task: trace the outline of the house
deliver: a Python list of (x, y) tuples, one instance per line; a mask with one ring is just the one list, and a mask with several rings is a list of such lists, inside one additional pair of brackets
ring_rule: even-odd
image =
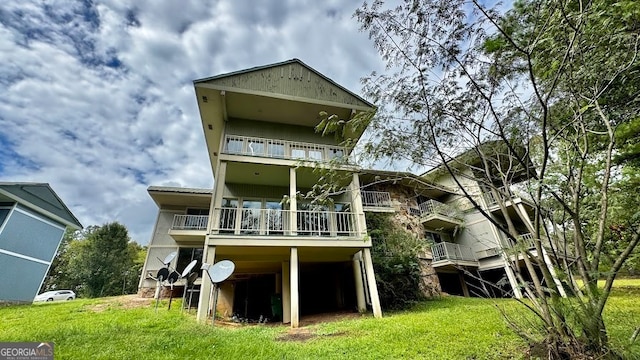
[[(317, 170), (333, 159), (349, 156), (353, 149), (344, 147), (333, 137), (323, 137), (314, 130), (322, 111), (348, 121), (359, 113), (373, 110), (373, 105), (324, 76), (298, 59), (287, 61), (193, 81), (215, 184), (213, 190), (151, 186), (148, 190), (159, 210), (140, 284), (140, 294), (150, 296), (156, 292), (154, 274), (163, 266), (162, 259), (175, 250), (178, 254), (170, 266), (180, 272), (191, 260), (211, 264), (223, 259), (231, 260), (237, 265), (234, 274), (220, 286), (217, 314), (251, 319), (278, 318), (296, 328), (301, 315), (348, 309), (371, 310), (378, 317), (382, 315), (370, 250), (372, 241), (367, 235), (365, 213), (389, 213), (410, 232), (430, 243), (421, 256), (423, 292), (429, 296), (444, 292), (468, 296), (521, 296), (514, 270), (520, 272), (522, 259), (508, 250), (532, 240), (531, 204), (513, 189), (502, 193), (489, 192), (481, 183), (463, 175), (472, 168), (463, 166), (457, 179), (438, 167), (422, 175), (376, 170), (363, 170), (342, 161), (335, 171), (345, 176), (344, 191), (335, 192), (328, 202), (317, 204), (300, 196), (325, 180)], [(456, 179), (494, 221), (503, 222), (495, 196), (509, 196), (501, 201), (513, 215), (519, 233), (519, 244), (514, 244), (462, 194)], [(213, 310), (210, 302), (212, 285), (205, 275), (196, 280), (199, 320), (204, 321)], [(362, 134), (362, 129), (347, 135), (356, 141)], [(489, 287), (484, 280), (500, 285)], [(525, 177), (511, 179), (515, 184)], [(545, 254), (534, 254), (547, 261)]]
[(31, 303), (38, 292), (43, 282), (56, 253), (66, 228), (77, 229), (83, 228), (80, 223), (47, 183), (0, 182), (0, 268), (3, 272), (3, 285), (0, 289), (0, 302), (18, 302)]
[[(153, 274), (163, 266), (160, 260), (173, 251), (179, 251), (171, 266), (180, 271), (192, 258), (211, 265), (226, 258), (236, 264), (234, 275), (219, 286), (218, 314), (254, 319), (281, 317), (282, 322), (297, 328), (301, 315), (348, 309), (366, 310), (368, 304), (376, 317), (382, 316), (370, 251), (371, 241), (367, 235), (359, 178), (354, 166), (338, 164), (337, 171), (347, 175), (346, 191), (331, 197), (332, 201), (317, 205), (300, 197), (321, 180), (322, 175), (313, 169), (335, 158), (348, 157), (353, 149), (342, 146), (334, 137), (322, 136), (314, 130), (322, 110), (347, 121), (359, 113), (373, 110), (373, 105), (296, 59), (193, 81), (215, 184), (213, 189), (191, 189), (151, 187), (147, 190), (160, 209), (140, 283), (141, 293), (151, 294), (155, 285)], [(210, 294), (212, 285), (205, 275), (195, 282), (200, 285), (197, 319), (203, 322), (211, 312)], [(351, 139), (359, 139), (361, 131), (348, 134)]]

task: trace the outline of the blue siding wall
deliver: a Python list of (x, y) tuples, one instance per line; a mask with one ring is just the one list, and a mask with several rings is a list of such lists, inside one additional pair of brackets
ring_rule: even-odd
[(0, 287), (0, 300), (15, 302), (32, 302), (45, 276), (49, 266), (44, 264), (0, 253), (0, 267), (3, 273), (2, 283)]
[(49, 264), (54, 256), (64, 232), (64, 226), (21, 207), (19, 212), (17, 208), (5, 219), (0, 236), (0, 268), (2, 272), (2, 284), (0, 288), (0, 301), (10, 301), (31, 302), (37, 293), (49, 268)]
[(0, 249), (6, 250), (45, 261), (50, 262), (58, 246), (64, 231), (61, 224), (61, 228), (55, 227), (47, 223), (17, 211), (14, 211), (6, 221), (4, 228), (0, 234)]

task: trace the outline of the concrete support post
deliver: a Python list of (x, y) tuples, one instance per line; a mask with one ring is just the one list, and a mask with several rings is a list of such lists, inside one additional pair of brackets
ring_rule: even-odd
[(299, 272), (298, 255), (297, 248), (293, 247), (295, 248), (291, 248), (290, 265), (291, 268), (290, 273), (290, 281), (291, 303), (291, 327), (295, 328), (299, 327)]
[(374, 317), (381, 318), (382, 314), (377, 286), (375, 276), (371, 255), (369, 247), (362, 250), (363, 254), (363, 258), (365, 265), (365, 269), (367, 280), (371, 301)]
[(470, 297), (470, 294), (465, 280), (464, 275), (462, 272), (459, 272), (459, 279), (463, 293), (464, 296), (466, 297)]
[(354, 172), (350, 186), (351, 187), (352, 203), (353, 211), (355, 216), (356, 232), (359, 236), (364, 236), (366, 233), (366, 223), (364, 215), (364, 211), (361, 194), (360, 188), (359, 175)]
[[(197, 321), (201, 323), (206, 322), (210, 310), (212, 305), (210, 303), (210, 294), (212, 286), (209, 276), (206, 272), (206, 270), (202, 270), (202, 281), (200, 290), (198, 307), (197, 314)], [(215, 246), (205, 246), (205, 252), (203, 256), (203, 262), (213, 265), (215, 258)], [(215, 309), (212, 310), (215, 312)]]
[(359, 312), (364, 313), (366, 310), (365, 296), (364, 285), (361, 268), (361, 264), (359, 256), (354, 256), (352, 263), (354, 275), (356, 296), (357, 304), (357, 308)]
[(504, 256), (505, 257), (504, 262), (505, 260), (505, 271), (510, 284), (512, 288), (514, 293), (514, 297), (518, 299), (522, 299), (522, 293), (518, 285), (518, 282), (512, 268), (510, 267), (508, 263), (510, 260)]
[(276, 273), (275, 276), (275, 293), (278, 294), (282, 294), (282, 276), (280, 273)]
[(296, 168), (290, 168), (290, 179), (289, 202), (289, 215), (290, 213), (289, 221), (289, 225), (290, 235), (297, 235), (297, 213), (296, 215), (297, 207), (297, 199), (296, 195), (297, 193)]
[(282, 262), (282, 308), (283, 323), (285, 324), (291, 322), (291, 306), (290, 271), (290, 262)]
[(223, 161), (219, 165), (217, 175), (215, 180), (214, 189), (214, 193), (212, 197), (209, 214), (210, 214), (209, 219), (208, 227), (209, 233), (218, 233), (218, 229), (220, 222), (220, 217), (221, 215), (220, 210), (215, 210), (220, 208), (222, 204), (223, 197), (225, 186), (226, 171), (226, 167), (227, 163)]
[(565, 298), (568, 296), (567, 295), (561, 282), (558, 278), (556, 274), (553, 262), (552, 262), (547, 253), (544, 247), (542, 247), (542, 251), (543, 259), (548, 267), (551, 275), (558, 289), (560, 296)]

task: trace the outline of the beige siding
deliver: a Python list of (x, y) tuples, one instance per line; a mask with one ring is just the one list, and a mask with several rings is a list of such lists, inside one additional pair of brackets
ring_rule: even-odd
[(208, 81), (211, 84), (286, 95), (334, 102), (344, 104), (363, 106), (369, 106), (344, 90), (328, 81), (300, 64), (294, 63), (249, 72), (236, 75)]
[(246, 136), (302, 142), (330, 145), (339, 145), (334, 136), (323, 136), (310, 127), (299, 126), (283, 124), (278, 124), (256, 121), (237, 119), (231, 119), (226, 124), (225, 134)]
[(289, 189), (284, 187), (278, 187), (261, 185), (239, 184), (226, 184), (224, 192), (224, 197), (236, 197), (257, 198), (278, 199), (282, 199), (284, 195), (289, 195)]
[(168, 233), (171, 226), (173, 222), (174, 214), (184, 214), (184, 211), (173, 211), (161, 210), (159, 214), (158, 221), (154, 235), (150, 246), (159, 245), (176, 245), (176, 243), (172, 237)]

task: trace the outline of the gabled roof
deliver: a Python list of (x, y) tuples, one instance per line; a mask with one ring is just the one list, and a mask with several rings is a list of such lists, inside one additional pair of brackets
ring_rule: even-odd
[(7, 198), (16, 202), (37, 212), (59, 221), (72, 228), (82, 228), (82, 225), (53, 190), (48, 183), (10, 182), (0, 182), (0, 199)]
[(258, 66), (247, 69), (231, 72), (210, 77), (199, 79), (193, 81), (194, 85), (204, 83), (214, 83), (218, 80), (235, 77), (239, 77), (245, 74), (254, 73), (269, 69), (295, 64), (299, 65), (310, 71), (327, 82), (345, 92), (354, 98), (363, 103), (362, 105), (372, 108), (375, 106), (358, 95), (345, 88), (303, 62), (296, 58), (285, 61), (261, 66)]

